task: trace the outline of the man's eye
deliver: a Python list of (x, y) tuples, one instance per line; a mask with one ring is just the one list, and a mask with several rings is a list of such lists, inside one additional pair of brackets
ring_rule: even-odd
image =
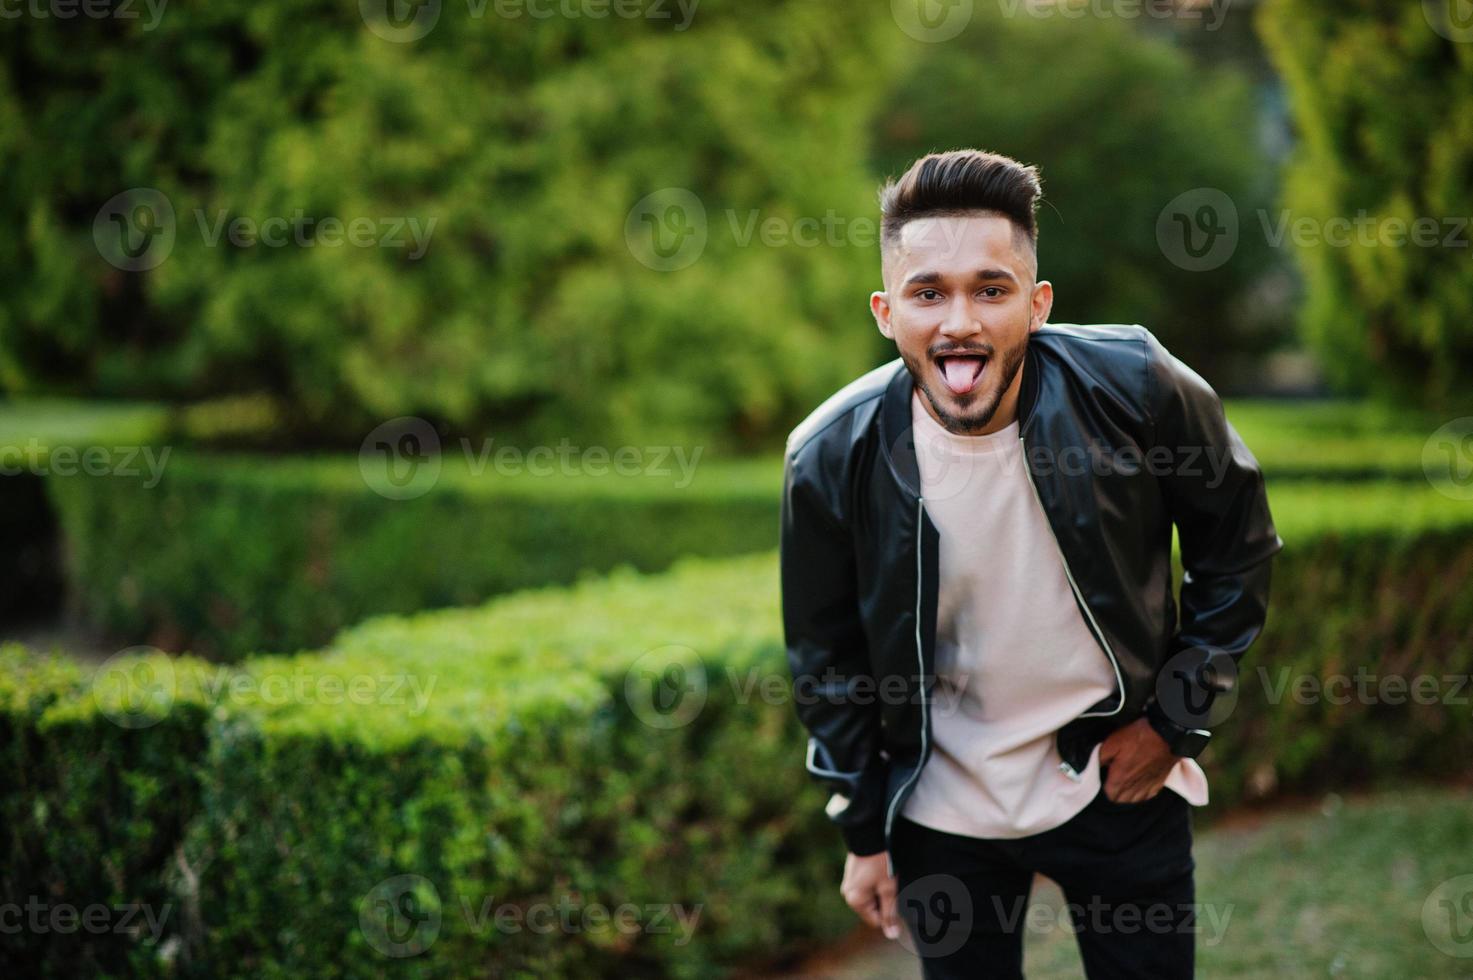
[(1004, 292), (1000, 287), (991, 286), (989, 287), (985, 287), (982, 291), (987, 298), (992, 299), (998, 298), (1002, 296)]
[(929, 301), (940, 296), (939, 292), (933, 289), (923, 289), (916, 295), (921, 299), (925, 301)]

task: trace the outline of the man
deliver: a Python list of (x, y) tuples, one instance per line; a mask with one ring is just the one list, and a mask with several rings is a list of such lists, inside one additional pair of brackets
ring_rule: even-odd
[[(1038, 171), (1001, 155), (961, 150), (922, 158), (881, 192), (883, 290), (870, 297), (874, 319), (901, 356), (842, 388), (793, 431), (788, 440), (781, 531), (782, 610), (797, 710), (809, 733), (807, 769), (836, 791), (827, 806), (849, 849), (841, 893), (864, 919), (897, 939), (902, 916), (928, 977), (1020, 976), (1029, 889), (1036, 872), (1062, 887), (1087, 973), (1094, 977), (1190, 977), (1194, 968), (1194, 895), (1191, 806), (1207, 803), (1206, 779), (1194, 759), (1209, 740), (1216, 696), (1232, 690), (1239, 661), (1264, 627), (1272, 556), (1281, 551), (1257, 462), (1231, 426), (1214, 391), (1143, 327), (1048, 324), (1053, 288), (1036, 274)], [(1169, 561), (1175, 525), (1184, 569), (1179, 627)]]

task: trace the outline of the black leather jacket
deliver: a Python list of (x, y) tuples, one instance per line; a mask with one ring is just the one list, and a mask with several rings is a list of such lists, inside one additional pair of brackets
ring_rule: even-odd
[[(1284, 547), (1272, 522), (1261, 471), (1210, 386), (1141, 326), (1047, 324), (1029, 336), (1017, 414), (1028, 474), (1058, 543), (1081, 613), (1117, 672), (1117, 690), (1056, 732), (1064, 774), (1079, 779), (1094, 746), (1113, 730), (1163, 706), (1156, 685), (1167, 661), (1186, 686), (1190, 727), (1206, 727), (1206, 705), (1232, 686), (1238, 663), (1265, 625), (1272, 557)], [(890, 828), (929, 756), (938, 590), (938, 532), (925, 511), (911, 431), (912, 378), (899, 358), (852, 382), (820, 405), (788, 438), (781, 522), (781, 592), (786, 645), (797, 712), (809, 734), (806, 769), (835, 791), (827, 809), (853, 854), (888, 851)], [(1179, 627), (1170, 566), (1174, 523), (1184, 568)]]

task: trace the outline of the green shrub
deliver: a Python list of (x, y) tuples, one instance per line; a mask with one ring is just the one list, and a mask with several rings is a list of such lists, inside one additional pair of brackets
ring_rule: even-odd
[[(162, 969), (167, 948), (182, 927), (181, 895), (174, 881), (185, 829), (198, 816), (202, 789), (198, 780), (206, 743), (206, 711), (195, 681), (205, 664), (185, 658), (143, 657), (86, 674), (70, 661), (36, 657), (16, 645), (0, 647), (0, 868), (0, 906), (6, 907), (5, 936), (0, 945), (0, 968), (9, 976), (155, 976)], [(84, 915), (103, 915), (103, 928), (89, 928)], [(147, 697), (162, 690), (162, 701)]]
[[(175, 764), (199, 772), (199, 788), (186, 801), (196, 815), (154, 877), (182, 913), (174, 957), (188, 975), (379, 976), (387, 968), (410, 976), (588, 976), (593, 975), (710, 976), (721, 964), (784, 952), (842, 932), (851, 924), (831, 880), (843, 852), (821, 816), (823, 798), (792, 754), (803, 738), (787, 703), (751, 697), (745, 686), (784, 662), (770, 630), (776, 612), (774, 562), (766, 555), (724, 563), (688, 563), (667, 576), (644, 581), (628, 571), (572, 590), (528, 593), (478, 611), (374, 621), (346, 635), (325, 655), (257, 658), (236, 669), (183, 661), (181, 682), (215, 710), (182, 715), (198, 737), (180, 740)], [(379, 884), (405, 874), (423, 877), (422, 895), (440, 918), (438, 937), (422, 956), (391, 961), (377, 951), (359, 916)], [(702, 709), (682, 725), (664, 728), (654, 702), (625, 696), (631, 682), (643, 691), (642, 657), (675, 645), (689, 648), (709, 679)], [(551, 933), (479, 919), (481, 909), (558, 905), (638, 908), (638, 930), (625, 934), (607, 925)], [(113, 736), (111, 721), (76, 698), (27, 716), (46, 738), (46, 720), (60, 711), (91, 722), (98, 742)], [(71, 883), (55, 900), (82, 902), (87, 883)], [(682, 910), (686, 922), (656, 920), (654, 907)], [(3, 796), (7, 809), (29, 805), (25, 791)], [(73, 805), (98, 804), (81, 787)], [(365, 681), (372, 689), (360, 700), (350, 693)], [(65, 750), (85, 752), (81, 738)]]
[(73, 603), (88, 622), (128, 641), (233, 658), (253, 650), (294, 650), (322, 644), (338, 630), (372, 615), (475, 603), (515, 589), (562, 583), (623, 564), (644, 572), (660, 569), (684, 554), (728, 555), (772, 548), (777, 542), (776, 488), (781, 484), (780, 462), (722, 464), (699, 460), (685, 471), (667, 460), (668, 474), (537, 476), (527, 472), (499, 475), (489, 466), (476, 476), (469, 461), (447, 453), (438, 483), (417, 499), (393, 500), (371, 491), (355, 457), (284, 459), (173, 453), (156, 485), (153, 476), (55, 476), (46, 482), (63, 530)]
[[(73, 669), (8, 659), (1, 675), (7, 868), (22, 854), (9, 888), (81, 903), (96, 895), (145, 895), (179, 909), (165, 959), (136, 944), (124, 947), (132, 973), (171, 969), (188, 975), (467, 976), (705, 975), (841, 933), (853, 920), (835, 891), (844, 854), (801, 763), (804, 736), (788, 698), (773, 555), (686, 560), (658, 577), (622, 571), (604, 580), (504, 597), (481, 608), (373, 619), (341, 635), (325, 653), (255, 658), (233, 668), (179, 659), (176, 706), (156, 727), (122, 731), (85, 696)], [(1297, 676), (1325, 679), (1363, 666), (1375, 675), (1465, 677), (1472, 671), (1473, 601), (1462, 586), (1473, 567), (1473, 519), (1464, 503), (1403, 482), (1270, 487), (1275, 520), (1288, 546), (1276, 560), (1267, 628), (1246, 661), (1235, 708), (1204, 757), (1214, 799), (1204, 821), (1244, 798), (1442, 775), (1473, 750), (1473, 715), (1450, 704), (1395, 704), (1393, 691), (1370, 703), (1296, 700)], [(536, 931), (479, 919), (482, 910), (562, 903), (576, 910), (629, 903), (700, 910), (688, 943), (677, 929)], [(401, 939), (425, 916), (439, 915), (438, 937), (417, 955), (391, 960), (376, 950), (375, 904), (401, 875), (420, 876)], [(104, 954), (28, 940), (26, 965), (104, 961)], [(96, 812), (138, 818), (99, 823)]]
[[(864, 168), (865, 126), (882, 89), (897, 33), (886, 9), (826, 8), (799, 0), (701, 0), (687, 25), (674, 3), (639, 4), (656, 16), (536, 16), (520, 4), (440, 4), (434, 30), (411, 44), (385, 40), (364, 23), (373, 3), (222, 0), (159, 18), (44, 20), (0, 36), (0, 158), (7, 162), (0, 213), (15, 232), (0, 243), (0, 390), (188, 400), (225, 394), (268, 396), (282, 407), (286, 438), (353, 447), (380, 420), (406, 415), (540, 443), (575, 433), (592, 440), (773, 442), (824, 394), (871, 363), (876, 346), (850, 342), (877, 261), (873, 250), (743, 244), (728, 218), (873, 214), (872, 183)], [(113, 196), (139, 187), (163, 193), (173, 213), (173, 248), (157, 268), (129, 273), (107, 264), (93, 240), (94, 219)], [(689, 189), (704, 205), (709, 236), (699, 262), (668, 272), (641, 264), (625, 233), (647, 233), (635, 204), (666, 188)], [(272, 219), (298, 223), (279, 246), (231, 244), (221, 226), (239, 218), (269, 233)], [(326, 220), (372, 222), (370, 239), (386, 247), (333, 246)]]
[[(722, 556), (774, 547), (782, 460), (718, 461), (703, 457), (684, 472), (672, 457), (661, 464), (667, 475), (537, 476), (527, 473), (499, 475), (489, 459), (478, 477), (467, 454), (446, 451), (439, 481), (421, 497), (394, 501), (371, 491), (353, 456), (289, 457), (201, 454), (180, 448), (169, 455), (161, 480), (141, 465), (137, 477), (57, 477), (46, 482), (64, 534), (73, 604), (88, 622), (125, 642), (144, 642), (231, 659), (252, 651), (308, 649), (367, 616), (477, 603), (496, 593), (574, 581), (580, 573), (606, 571), (620, 564), (651, 572), (686, 554)], [(1350, 402), (1301, 403), (1229, 401), (1229, 415), (1271, 480), (1397, 477), (1423, 481), (1422, 450), (1434, 421)]]
[[(1467, 379), (1473, 366), (1473, 289), (1468, 222), (1473, 213), (1473, 192), (1467, 177), (1473, 158), (1473, 57), (1468, 32), (1456, 19), (1457, 5), (1370, 0), (1348, 4), (1327, 0), (1277, 0), (1261, 5), (1256, 22), (1284, 80), (1299, 137), (1282, 193), (1289, 222), (1307, 221), (1314, 235), (1295, 250), (1305, 278), (1304, 333), (1332, 380), (1347, 392), (1372, 393), (1393, 404), (1414, 404), (1446, 414), (1467, 414), (1473, 407)], [(1430, 222), (1430, 231), (1416, 231), (1417, 221)]]

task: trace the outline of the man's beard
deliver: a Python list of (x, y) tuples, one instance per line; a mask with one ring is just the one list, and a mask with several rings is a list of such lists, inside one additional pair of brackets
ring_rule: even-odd
[[(902, 352), (902, 359), (915, 382), (945, 428), (956, 435), (976, 435), (991, 422), (1000, 404), (1003, 394), (1011, 386), (1025, 359), (1029, 339), (1026, 335), (1024, 340), (1014, 348), (990, 357), (988, 367), (1000, 359), (994, 382), (987, 393), (979, 395), (975, 406), (958, 414), (950, 412), (942, 400), (938, 399), (926, 379), (927, 372), (910, 356)], [(928, 354), (927, 359), (933, 363)]]

